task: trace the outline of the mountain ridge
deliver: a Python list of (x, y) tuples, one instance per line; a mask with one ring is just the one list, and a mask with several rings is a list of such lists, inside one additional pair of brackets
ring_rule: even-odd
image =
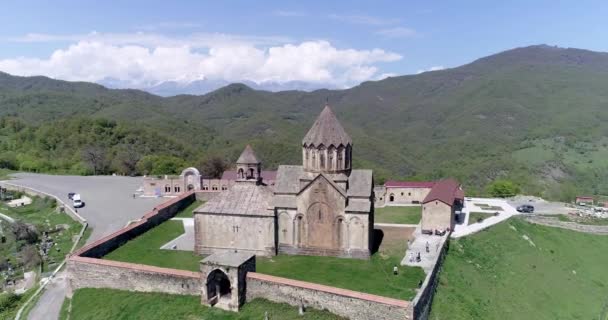
[[(118, 90), (67, 82), (53, 83), (46, 90), (40, 78), (14, 80), (7, 86), (7, 75), (0, 75), (0, 116), (16, 117), (31, 125), (37, 126), (46, 121), (78, 116), (108, 119), (153, 129), (191, 146), (199, 157), (203, 154), (219, 154), (230, 160), (247, 143), (251, 143), (269, 169), (280, 163), (299, 163), (299, 142), (327, 100), (353, 140), (355, 166), (374, 168), (380, 180), (387, 178), (429, 179), (452, 176), (462, 180), (473, 192), (482, 191), (485, 185), (497, 178), (516, 179), (526, 192), (562, 197), (565, 189), (607, 193), (608, 164), (600, 161), (584, 167), (582, 157), (566, 157), (567, 151), (604, 152), (605, 147), (600, 143), (608, 134), (603, 121), (608, 120), (608, 96), (603, 88), (608, 84), (608, 54), (586, 50), (536, 45), (504, 51), (455, 68), (365, 82), (351, 89), (273, 92), (253, 89), (244, 84), (232, 84), (203, 95), (183, 95), (161, 97), (136, 90)], [(539, 148), (548, 140), (555, 142), (544, 145), (551, 157), (544, 163), (521, 160), (519, 150)]]

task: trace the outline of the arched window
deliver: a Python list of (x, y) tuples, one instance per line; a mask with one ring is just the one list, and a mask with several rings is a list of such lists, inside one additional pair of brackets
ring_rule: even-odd
[(166, 185), (165, 188), (165, 193), (169, 193), (171, 192), (171, 188), (170, 185)]
[(321, 152), (319, 156), (320, 167), (321, 169), (325, 169), (325, 156), (323, 152)]
[(209, 190), (209, 189), (208, 185), (203, 185), (203, 190)]
[(316, 162), (316, 154), (315, 150), (311, 150), (312, 156), (312, 162), (310, 166), (311, 168), (315, 168), (317, 167)]
[(212, 188), (213, 191), (217, 191), (218, 190), (218, 186), (217, 185), (213, 185)]
[(244, 179), (245, 178), (243, 169), (241, 167), (238, 171), (237, 178), (242, 179)]
[(181, 188), (180, 187), (176, 185), (175, 187), (174, 185), (174, 191), (175, 193), (179, 193)]
[(221, 190), (227, 190), (227, 186), (226, 185), (222, 185)]
[(334, 168), (334, 159), (335, 149), (333, 146), (328, 149), (328, 166), (327, 166), (329, 170), (333, 170)]
[(339, 147), (338, 149), (337, 156), (337, 169), (339, 170), (344, 168), (343, 157), (344, 149), (343, 147)]
[(249, 169), (249, 173), (248, 177), (249, 179), (253, 179), (254, 177), (254, 172), (255, 172), (253, 168), (251, 168)]

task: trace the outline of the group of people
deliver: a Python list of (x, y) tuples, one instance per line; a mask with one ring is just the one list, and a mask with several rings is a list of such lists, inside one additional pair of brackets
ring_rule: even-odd
[[(409, 261), (412, 262), (421, 262), (421, 254), (419, 250), (416, 254), (415, 256), (413, 252), (410, 252), (409, 255)], [(430, 251), (430, 246), (428, 241), (427, 240), (425, 247), (426, 253), (429, 253)], [(409, 242), (408, 240), (408, 244), (409, 246)]]

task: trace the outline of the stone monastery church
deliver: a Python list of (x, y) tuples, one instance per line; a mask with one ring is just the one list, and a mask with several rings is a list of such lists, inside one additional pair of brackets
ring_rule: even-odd
[(352, 170), (352, 141), (330, 108), (326, 106), (302, 141), (302, 165), (279, 165), (273, 186), (263, 179), (261, 163), (251, 147), (247, 146), (236, 162), (236, 180), (228, 189), (218, 194), (194, 211), (195, 227), (195, 251), (200, 254), (206, 254), (236, 251), (268, 256), (279, 254), (319, 255), (360, 258), (368, 258), (371, 254), (374, 213), (373, 175), (371, 170)]

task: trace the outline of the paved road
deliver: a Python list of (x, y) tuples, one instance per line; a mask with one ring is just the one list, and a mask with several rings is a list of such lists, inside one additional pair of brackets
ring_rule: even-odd
[[(144, 214), (151, 210), (154, 206), (167, 200), (160, 198), (141, 198), (133, 199), (132, 193), (141, 186), (142, 178), (102, 176), (64, 176), (20, 173), (14, 175), (15, 179), (11, 180), (11, 183), (33, 188), (55, 195), (67, 203), (71, 203), (66, 196), (70, 192), (80, 193), (85, 204), (84, 208), (78, 209), (78, 213), (86, 219), (93, 231), (87, 242), (94, 241), (123, 227), (128, 221), (140, 218)], [(65, 277), (64, 273), (58, 273), (57, 277), (50, 283), (37, 304), (30, 313), (28, 319), (33, 320), (40, 320), (57, 319), (65, 294)]]

